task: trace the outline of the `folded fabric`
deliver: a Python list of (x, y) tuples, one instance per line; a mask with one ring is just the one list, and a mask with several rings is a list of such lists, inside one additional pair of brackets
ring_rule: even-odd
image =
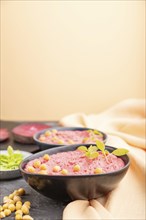
[(146, 185), (145, 180), (145, 172), (146, 146), (145, 135), (146, 121), (145, 108), (146, 100), (142, 99), (128, 99), (130, 100), (125, 100), (102, 113), (98, 114), (87, 115), (83, 113), (78, 113), (66, 116), (60, 120), (60, 124), (64, 126), (73, 126), (94, 128), (106, 132), (108, 135), (108, 139), (106, 144), (119, 148), (127, 148), (129, 151), (128, 155), (129, 155), (131, 161), (131, 165), (126, 175), (116, 189), (114, 190), (106, 196), (99, 199), (90, 201), (82, 200), (77, 200), (72, 202), (68, 204), (64, 210), (63, 215), (63, 220), (84, 220), (100, 219), (135, 220), (143, 220), (146, 218), (145, 207), (145, 196), (146, 194), (145, 189)]

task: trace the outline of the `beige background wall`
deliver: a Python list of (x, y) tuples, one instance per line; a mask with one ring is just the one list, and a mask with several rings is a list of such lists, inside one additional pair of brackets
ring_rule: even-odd
[(144, 80), (145, 70), (145, 1), (136, 1), (51, 1), (1, 1), (1, 119), (12, 120), (56, 120), (68, 114), (78, 112), (93, 113), (97, 113), (124, 99), (133, 98), (144, 98), (144, 90), (145, 84)]

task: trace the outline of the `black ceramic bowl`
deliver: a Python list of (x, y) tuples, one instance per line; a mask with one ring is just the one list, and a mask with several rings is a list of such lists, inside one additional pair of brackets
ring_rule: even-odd
[[(44, 150), (55, 147), (62, 146), (66, 145), (67, 146), (75, 144), (82, 144), (84, 143), (79, 143), (63, 144), (54, 144), (47, 142), (43, 142), (39, 140), (39, 138), (43, 133), (44, 135), (46, 131), (50, 131), (56, 129), (54, 130), (61, 131), (79, 131), (92, 130), (96, 132), (97, 131), (102, 136), (102, 140), (100, 141), (103, 141), (105, 143), (107, 139), (107, 134), (106, 134), (103, 132), (96, 129), (87, 128), (79, 127), (53, 127), (55, 128), (45, 129), (40, 131), (36, 133), (33, 137), (33, 138), (35, 142), (40, 148), (42, 150)], [(93, 143), (88, 143), (91, 144)]]
[[(65, 175), (67, 176), (59, 175), (52, 175), (32, 174), (24, 171), (26, 164), (30, 161), (40, 157), (46, 154), (50, 154), (48, 155), (54, 154), (59, 152), (63, 152), (75, 150), (79, 145), (72, 145), (67, 147), (66, 146), (55, 148), (49, 149), (35, 154), (27, 158), (21, 163), (20, 168), (23, 177), (30, 186), (40, 193), (50, 198), (57, 200), (67, 201), (79, 199), (85, 199), (89, 200), (97, 198), (105, 195), (115, 188), (116, 188), (119, 183), (125, 175), (129, 167), (130, 161), (128, 155), (120, 156), (120, 158), (124, 161), (125, 165), (122, 169), (114, 172), (98, 174), (88, 175)], [(115, 148), (110, 146), (106, 146), (106, 148), (110, 153), (117, 148)], [(91, 146), (88, 143), (87, 147)]]

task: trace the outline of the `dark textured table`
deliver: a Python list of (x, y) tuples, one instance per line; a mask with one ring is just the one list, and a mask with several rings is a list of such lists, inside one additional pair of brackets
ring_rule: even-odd
[[(15, 179), (11, 180), (0, 180), (0, 202), (2, 205), (2, 200), (4, 196), (8, 195), (14, 191), (16, 189), (20, 188), (24, 188), (27, 194), (22, 197), (22, 201), (30, 200), (31, 204), (30, 214), (34, 219), (35, 220), (61, 220), (62, 218), (63, 209), (65, 208), (66, 204), (63, 202), (56, 201), (48, 198), (40, 194), (33, 189), (26, 183), (24, 179), (20, 177), (20, 178)], [(10, 136), (9, 140), (0, 143), (0, 149), (7, 149), (8, 144), (9, 145), (13, 146), (14, 149), (17, 149), (26, 151), (34, 153), (39, 151), (39, 147), (34, 144), (30, 145), (26, 145), (17, 143), (14, 141), (12, 136)], [(7, 128), (11, 132), (12, 128), (23, 122), (17, 122), (1, 121), (1, 128)], [(15, 216), (13, 212), (9, 217), (3, 218), (6, 220), (13, 220)], [(51, 122), (46, 122), (49, 124), (53, 126), (58, 126), (58, 124), (55, 120)]]

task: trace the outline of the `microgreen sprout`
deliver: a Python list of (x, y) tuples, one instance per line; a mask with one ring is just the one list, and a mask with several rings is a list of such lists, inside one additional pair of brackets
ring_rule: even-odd
[[(105, 156), (109, 154), (109, 151), (105, 149), (105, 144), (102, 142), (98, 140), (96, 142), (96, 146), (93, 146), (91, 144), (88, 148), (85, 146), (79, 146), (77, 149), (85, 153), (85, 156), (90, 159), (94, 159), (98, 157), (99, 154), (98, 151), (101, 151), (104, 156), (107, 157)], [(129, 151), (127, 149), (121, 148), (119, 148), (115, 150), (110, 153), (116, 156), (122, 156), (128, 153)]]
[(104, 135), (102, 133), (96, 130), (92, 131), (95, 132), (93, 133), (102, 137)]
[(122, 156), (128, 153), (129, 151), (127, 149), (121, 148), (119, 148), (115, 150), (111, 153), (117, 156)]
[(97, 148), (98, 147), (94, 146), (91, 145), (88, 149), (86, 146), (82, 146), (78, 147), (78, 151), (79, 150), (85, 153), (85, 156), (89, 158), (89, 159), (93, 159), (97, 158), (99, 153), (97, 152)]

